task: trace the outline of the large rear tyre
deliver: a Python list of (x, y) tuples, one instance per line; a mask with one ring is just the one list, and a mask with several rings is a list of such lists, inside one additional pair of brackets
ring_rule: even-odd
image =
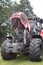
[(1, 55), (4, 60), (11, 60), (16, 58), (17, 54), (13, 53), (6, 53), (4, 49), (2, 47), (1, 51)]
[(37, 39), (32, 39), (30, 43), (29, 52), (29, 56), (32, 61), (41, 61), (42, 59), (42, 45), (41, 47), (42, 42), (41, 39), (35, 38)]

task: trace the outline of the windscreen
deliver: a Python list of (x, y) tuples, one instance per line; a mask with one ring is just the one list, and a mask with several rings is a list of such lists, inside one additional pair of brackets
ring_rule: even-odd
[(20, 29), (24, 29), (24, 26), (21, 22), (19, 18), (15, 18), (11, 20), (13, 29), (19, 28)]
[(27, 17), (25, 14), (22, 14), (21, 17), (24, 24), (26, 23)]
[(10, 21), (12, 21), (12, 23), (17, 23), (19, 19), (18, 18), (14, 18)]
[(12, 26), (13, 28), (17, 28), (18, 26), (18, 22), (20, 22), (19, 18), (14, 18), (10, 21), (12, 22)]

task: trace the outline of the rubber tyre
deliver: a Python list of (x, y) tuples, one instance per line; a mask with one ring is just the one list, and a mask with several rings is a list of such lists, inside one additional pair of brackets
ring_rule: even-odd
[(42, 42), (41, 39), (35, 38), (36, 39), (32, 39), (30, 43), (29, 50), (29, 54), (30, 60), (35, 61), (41, 61), (42, 59), (42, 51), (41, 46)]
[(1, 51), (1, 55), (4, 60), (11, 60), (16, 58), (17, 54), (13, 53), (6, 53), (4, 49), (2, 47)]

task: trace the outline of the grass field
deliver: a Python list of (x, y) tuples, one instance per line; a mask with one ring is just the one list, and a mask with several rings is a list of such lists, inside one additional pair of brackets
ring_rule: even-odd
[(2, 59), (1, 54), (0, 55), (0, 65), (43, 65), (43, 60), (40, 62), (34, 62), (30, 61), (28, 56), (22, 56), (24, 55), (16, 56), (18, 57), (14, 60), (6, 61)]

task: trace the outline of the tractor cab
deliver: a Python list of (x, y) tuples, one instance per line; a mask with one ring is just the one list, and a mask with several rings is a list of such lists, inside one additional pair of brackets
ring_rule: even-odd
[(28, 25), (29, 21), (26, 15), (24, 15), (26, 14), (22, 12), (18, 12), (16, 13), (11, 16), (11, 20), (13, 29), (17, 28), (24, 29), (28, 28)]

